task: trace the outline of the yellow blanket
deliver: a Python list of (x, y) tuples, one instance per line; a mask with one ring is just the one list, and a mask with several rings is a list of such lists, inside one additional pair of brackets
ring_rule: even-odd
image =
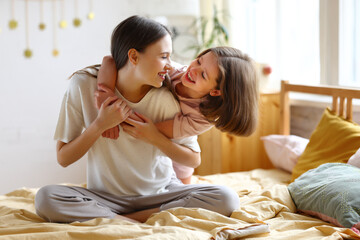
[(35, 214), (33, 199), (37, 189), (19, 189), (0, 197), (0, 239), (117, 239), (239, 239), (321, 239), (360, 239), (353, 231), (343, 228), (339, 228), (314, 218), (298, 214), (286, 187), (291, 175), (279, 170), (263, 170), (259, 169), (254, 171), (213, 175), (202, 177), (194, 177), (193, 182), (198, 183), (206, 182), (226, 185), (236, 190), (239, 194), (241, 207), (232, 214), (230, 218), (204, 209), (195, 209), (175, 208), (152, 215), (145, 224), (133, 223), (118, 219), (104, 219), (100, 218), (81, 223), (77, 222), (65, 224), (48, 223)]

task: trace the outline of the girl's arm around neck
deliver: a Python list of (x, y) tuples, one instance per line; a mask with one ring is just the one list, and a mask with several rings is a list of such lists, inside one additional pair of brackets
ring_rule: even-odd
[(173, 137), (173, 125), (174, 121), (173, 119), (171, 120), (167, 120), (156, 123), (155, 124), (155, 125), (159, 131), (163, 134), (168, 138), (172, 139)]
[(98, 73), (97, 82), (98, 84), (102, 84), (104, 85), (113, 91), (115, 90), (117, 76), (117, 72), (116, 65), (114, 59), (110, 56), (105, 56), (103, 59), (101, 66)]
[(105, 101), (108, 96), (114, 95), (115, 88), (116, 84), (117, 75), (117, 71), (115, 63), (112, 57), (110, 56), (105, 56), (103, 59), (101, 66), (99, 70), (97, 78), (98, 90), (95, 94), (95, 104), (98, 109), (100, 109), (101, 104)]

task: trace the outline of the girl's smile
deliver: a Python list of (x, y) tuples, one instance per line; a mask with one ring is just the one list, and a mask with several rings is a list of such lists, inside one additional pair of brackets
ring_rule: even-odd
[(196, 83), (191, 76), (190, 71), (187, 71), (185, 74), (185, 79), (191, 83), (195, 84)]
[(217, 59), (215, 55), (210, 51), (199, 58), (194, 60), (190, 65), (186, 71), (181, 78), (181, 82), (183, 86), (180, 94), (193, 98), (200, 98), (208, 94), (217, 87), (217, 82), (216, 80), (219, 74), (219, 69)]

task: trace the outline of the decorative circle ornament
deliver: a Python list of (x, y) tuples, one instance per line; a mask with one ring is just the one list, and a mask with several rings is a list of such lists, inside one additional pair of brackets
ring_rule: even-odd
[(46, 26), (46, 24), (44, 23), (40, 23), (39, 26), (39, 28), (41, 31), (45, 30)]
[(75, 27), (79, 27), (81, 24), (81, 19), (77, 18), (74, 18), (73, 23), (73, 24)]
[(59, 55), (59, 51), (57, 49), (53, 49), (52, 54), (55, 58), (56, 57)]
[(87, 17), (89, 20), (93, 20), (95, 16), (96, 15), (92, 12), (88, 13)]
[(12, 30), (17, 28), (18, 24), (18, 22), (14, 19), (13, 19), (9, 21), (9, 28), (12, 29)]
[(24, 50), (24, 56), (27, 58), (31, 58), (32, 56), (32, 50), (28, 48)]
[(60, 28), (65, 29), (67, 26), (68, 25), (66, 20), (61, 20), (59, 24)]

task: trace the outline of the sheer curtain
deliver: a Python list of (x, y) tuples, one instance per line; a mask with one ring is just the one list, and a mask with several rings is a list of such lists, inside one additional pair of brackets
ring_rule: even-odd
[(360, 0), (199, 0), (204, 4), (200, 7), (202, 15), (206, 12), (211, 16), (210, 6), (214, 5), (228, 13), (230, 17), (227, 19), (230, 36), (230, 45), (236, 47), (249, 54), (255, 61), (270, 65), (273, 71), (269, 76), (270, 82), (269, 87), (273, 89), (279, 89), (281, 79), (289, 80), (293, 83), (339, 85), (360, 87)]
[(360, 0), (341, 0), (340, 3), (340, 43), (339, 50), (340, 48), (339, 73), (340, 76), (339, 81), (339, 85), (353, 86), (360, 87)]
[(277, 89), (280, 87), (280, 79), (287, 79), (294, 83), (301, 83), (316, 84), (320, 82), (319, 29), (319, 0), (227, 0), (229, 12), (231, 18), (229, 26), (230, 32), (230, 44), (249, 54), (257, 62), (269, 64), (273, 71), (270, 76), (270, 88)]

